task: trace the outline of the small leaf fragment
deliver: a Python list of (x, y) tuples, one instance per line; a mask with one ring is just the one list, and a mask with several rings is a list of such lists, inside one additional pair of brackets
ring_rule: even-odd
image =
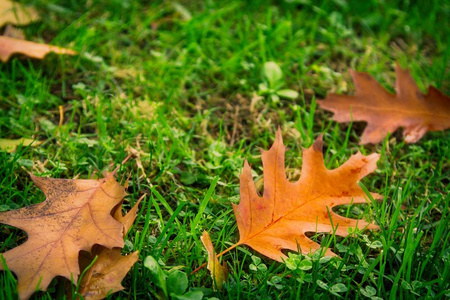
[(39, 145), (43, 143), (42, 141), (37, 141), (33, 139), (23, 138), (19, 138), (21, 139), (0, 139), (0, 151), (6, 151), (9, 153), (14, 152), (19, 145), (28, 146), (32, 145), (30, 146), (34, 147)]
[(208, 232), (204, 231), (200, 238), (208, 254), (208, 262), (207, 266), (208, 270), (210, 270), (212, 278), (215, 284), (220, 291), (223, 287), (223, 283), (227, 281), (228, 276), (228, 272), (225, 261), (222, 266), (216, 256), (212, 242)]
[(25, 35), (23, 30), (19, 28), (17, 28), (10, 24), (8, 24), (5, 28), (4, 33), (3, 31), (3, 36), (5, 36), (22, 40), (25, 40)]
[(74, 55), (78, 53), (73, 50), (50, 45), (46, 44), (37, 43), (29, 41), (22, 40), (4, 36), (0, 36), (0, 58), (3, 62), (7, 62), (12, 55), (16, 53), (20, 53), (32, 58), (39, 59), (43, 59), (48, 53), (53, 52), (59, 54)]
[(7, 23), (15, 25), (26, 25), (32, 22), (36, 21), (40, 19), (38, 14), (33, 8), (23, 5), (19, 3), (6, 0), (0, 0), (0, 27), (4, 26)]

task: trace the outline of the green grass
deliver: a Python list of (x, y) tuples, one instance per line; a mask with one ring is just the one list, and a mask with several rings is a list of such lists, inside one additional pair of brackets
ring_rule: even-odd
[[(16, 57), (0, 66), (0, 138), (34, 138), (45, 142), (37, 147), (21, 147), (14, 153), (0, 152), (0, 211), (15, 209), (43, 201), (45, 197), (32, 182), (28, 174), (61, 178), (96, 178), (105, 170), (111, 170), (132, 152), (137, 155), (119, 169), (118, 179), (123, 182), (130, 176), (126, 209), (147, 192), (135, 225), (127, 236), (126, 253), (139, 249), (140, 258), (123, 282), (125, 289), (109, 298), (134, 299), (156, 298), (158, 291), (143, 263), (148, 255), (155, 257), (164, 270), (180, 269), (187, 274), (190, 289), (201, 289), (207, 297), (254, 299), (324, 299), (340, 297), (350, 299), (437, 299), (450, 297), (449, 132), (430, 132), (415, 145), (403, 144), (398, 131), (378, 145), (360, 146), (358, 142), (364, 123), (341, 124), (331, 121), (331, 115), (315, 106), (315, 101), (332, 92), (349, 93), (354, 91), (347, 68), (368, 72), (392, 92), (395, 81), (395, 61), (408, 68), (421, 90), (432, 84), (450, 95), (450, 25), (450, 4), (446, 1), (331, 1), (222, 1), (196, 1), (140, 3), (136, 1), (32, 1), (44, 19), (23, 28), (28, 40), (47, 42), (79, 51), (80, 55), (72, 57), (51, 54), (41, 61)], [(311, 237), (341, 256), (330, 260), (312, 257), (311, 269), (302, 267), (302, 258), (293, 255), (288, 266), (267, 259), (246, 246), (240, 246), (223, 256), (230, 270), (229, 281), (223, 292), (214, 292), (212, 279), (206, 269), (190, 275), (207, 257), (199, 238), (204, 230), (208, 230), (218, 253), (237, 242), (238, 232), (231, 204), (239, 202), (239, 177), (245, 158), (252, 165), (256, 183), (262, 179), (260, 148), (269, 149), (279, 126), (287, 146), (286, 161), (288, 177), (293, 180), (299, 177), (302, 147), (309, 147), (317, 136), (324, 134), (325, 161), (328, 168), (336, 168), (356, 152), (381, 154), (378, 170), (362, 180), (361, 187), (384, 196), (382, 202), (338, 208), (339, 214), (375, 221), (382, 229), (376, 232), (356, 232), (354, 239), (317, 234)], [(267, 98), (257, 100), (258, 85), (263, 82), (262, 69), (266, 61), (275, 61), (284, 73), (285, 87), (300, 92), (300, 98), (273, 103)], [(0, 253), (25, 242), (26, 233), (0, 224)], [(10, 272), (0, 272), (0, 299), (14, 299), (16, 282)], [(35, 293), (36, 300), (62, 297), (65, 287), (55, 281), (46, 292)], [(64, 123), (60, 126), (59, 105), (64, 107)]]

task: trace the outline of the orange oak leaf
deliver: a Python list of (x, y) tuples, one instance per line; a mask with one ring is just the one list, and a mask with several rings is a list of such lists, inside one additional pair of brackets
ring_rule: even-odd
[(339, 122), (364, 121), (368, 123), (361, 138), (361, 144), (378, 143), (384, 139), (388, 132), (392, 133), (403, 126), (403, 134), (406, 143), (414, 143), (421, 139), (427, 131), (439, 131), (450, 128), (450, 98), (430, 85), (427, 94), (422, 94), (407, 69), (402, 69), (397, 63), (396, 68), (396, 94), (392, 94), (387, 91), (372, 77), (366, 73), (361, 73), (350, 70), (356, 89), (355, 96), (341, 95), (330, 95), (325, 99), (318, 102), (321, 107), (334, 113), (333, 119)]
[[(102, 299), (113, 293), (117, 292), (124, 289), (121, 282), (131, 268), (139, 258), (139, 251), (136, 251), (126, 256), (121, 256), (121, 248), (117, 248), (109, 249), (99, 245), (95, 245), (90, 253), (84, 251), (80, 253), (80, 269), (84, 270), (90, 265), (95, 258), (97, 258), (94, 263), (83, 277), (79, 285), (81, 294), (85, 300), (91, 300)], [(122, 204), (118, 205), (114, 210), (113, 215), (116, 220), (123, 224), (123, 235), (125, 236), (128, 231), (131, 227), (137, 215), (137, 210), (142, 197), (124, 217), (121, 212)]]
[(16, 53), (20, 53), (32, 58), (42, 59), (51, 52), (54, 52), (58, 54), (74, 55), (78, 53), (70, 49), (62, 48), (46, 44), (42, 44), (4, 36), (0, 36), (0, 59), (4, 62), (8, 61), (11, 56)]
[(225, 261), (222, 266), (216, 256), (212, 242), (208, 232), (204, 231), (200, 238), (208, 254), (208, 262), (207, 267), (211, 274), (213, 280), (218, 289), (222, 291), (223, 283), (227, 281), (228, 276), (228, 272)]
[(22, 229), (27, 233), (28, 239), (25, 243), (2, 254), (8, 268), (17, 275), (19, 297), (26, 300), (37, 290), (46, 290), (51, 280), (57, 276), (62, 276), (70, 280), (77, 280), (80, 273), (78, 256), (81, 250), (90, 251), (95, 243), (109, 248), (118, 247), (123, 247), (123, 225), (111, 216), (111, 212), (122, 200), (125, 195), (125, 190), (114, 178), (114, 172), (103, 179), (97, 180), (76, 180), (58, 179), (39, 177), (31, 175), (32, 180), (44, 193), (47, 197), (44, 202), (8, 212), (0, 212), (0, 222)]
[[(286, 177), (284, 162), (285, 152), (280, 129), (278, 130), (275, 142), (269, 151), (262, 151), (262, 157), (264, 176), (264, 191), (262, 197), (258, 195), (252, 177), (250, 167), (246, 161), (240, 179), (240, 205), (233, 205), (239, 230), (240, 238), (235, 246), (245, 244), (264, 255), (279, 262), (288, 257), (280, 251), (284, 249), (306, 253), (319, 249), (320, 245), (314, 242), (306, 236), (306, 232), (319, 232), (330, 233), (335, 232), (336, 235), (345, 236), (349, 235), (349, 228), (370, 229), (377, 229), (378, 226), (359, 220), (342, 217), (333, 211), (333, 207), (344, 204), (359, 203), (366, 203), (367, 196), (356, 182), (376, 169), (376, 163), (379, 158), (378, 153), (365, 156), (358, 152), (337, 169), (329, 170), (325, 168), (322, 150), (322, 137), (318, 138), (310, 148), (303, 150), (303, 163), (300, 179), (295, 182), (289, 182)], [(328, 249), (326, 255), (335, 256), (333, 252)], [(381, 198), (377, 193), (371, 193), (372, 197)]]

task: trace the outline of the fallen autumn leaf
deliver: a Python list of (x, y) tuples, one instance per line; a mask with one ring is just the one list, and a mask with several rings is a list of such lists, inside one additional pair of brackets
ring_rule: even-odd
[[(240, 195), (241, 199), (239, 205), (233, 205), (240, 236), (239, 242), (225, 251), (231, 249), (238, 245), (245, 244), (264, 255), (280, 262), (287, 257), (282, 251), (283, 249), (295, 251), (299, 251), (304, 254), (320, 249), (320, 245), (316, 243), (306, 236), (306, 232), (315, 232), (334, 233), (340, 236), (348, 236), (350, 228), (369, 229), (378, 229), (378, 226), (359, 220), (342, 217), (333, 211), (333, 207), (346, 204), (366, 203), (367, 196), (356, 182), (375, 170), (379, 155), (374, 153), (366, 157), (360, 153), (351, 156), (349, 160), (337, 169), (329, 170), (325, 168), (322, 151), (323, 142), (320, 136), (310, 148), (303, 151), (303, 163), (300, 179), (295, 182), (289, 182), (286, 177), (284, 164), (285, 148), (283, 144), (280, 130), (278, 130), (275, 142), (269, 151), (262, 151), (262, 157), (264, 172), (264, 192), (261, 198), (257, 193), (249, 164), (245, 163), (243, 172), (240, 177)], [(377, 193), (371, 193), (372, 198), (381, 198)], [(328, 249), (326, 255), (335, 256), (333, 252)]]
[[(90, 251), (94, 244), (99, 244), (108, 248), (123, 247), (123, 225), (111, 216), (112, 209), (119, 204), (125, 195), (125, 190), (114, 178), (115, 171), (102, 180), (76, 180), (58, 179), (39, 177), (31, 175), (32, 179), (48, 198), (43, 202), (19, 209), (0, 213), (0, 222), (22, 229), (28, 234), (28, 240), (21, 245), (1, 254), (10, 270), (15, 273), (18, 279), (18, 291), (20, 299), (27, 299), (37, 290), (45, 290), (54, 277), (59, 276), (76, 281), (80, 273), (78, 256), (81, 250)], [(0, 265), (0, 271), (4, 267)]]
[(208, 254), (208, 260), (207, 269), (211, 272), (211, 276), (215, 285), (218, 289), (222, 291), (223, 283), (227, 281), (228, 273), (225, 261), (222, 266), (216, 256), (212, 242), (208, 232), (204, 231), (200, 238)]
[(50, 45), (46, 44), (42, 44), (33, 42), (4, 36), (0, 36), (0, 59), (4, 62), (8, 61), (10, 57), (14, 54), (18, 53), (23, 54), (29, 57), (38, 59), (42, 59), (48, 54), (52, 52), (59, 54), (74, 55), (78, 53), (73, 50)]
[(387, 91), (374, 79), (370, 75), (350, 70), (356, 89), (355, 96), (341, 95), (329, 95), (326, 99), (317, 101), (321, 107), (334, 113), (333, 119), (339, 122), (364, 121), (368, 123), (361, 138), (360, 144), (377, 143), (383, 140), (387, 134), (395, 132), (398, 128), (403, 127), (403, 134), (406, 143), (414, 143), (421, 139), (426, 132), (444, 130), (450, 127), (450, 98), (435, 88), (430, 86), (427, 94), (423, 95), (407, 70), (403, 70), (397, 63), (396, 68), (397, 79), (396, 84), (396, 94), (392, 94)]

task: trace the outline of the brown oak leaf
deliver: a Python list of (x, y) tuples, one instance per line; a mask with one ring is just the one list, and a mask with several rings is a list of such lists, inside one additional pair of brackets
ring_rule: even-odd
[(403, 126), (403, 134), (406, 143), (414, 143), (421, 139), (426, 132), (444, 130), (450, 127), (450, 98), (430, 85), (427, 94), (422, 94), (408, 71), (403, 69), (397, 63), (396, 68), (396, 94), (392, 94), (387, 91), (372, 77), (366, 73), (362, 73), (350, 70), (355, 85), (356, 91), (354, 96), (342, 95), (330, 95), (325, 99), (318, 102), (321, 107), (334, 113), (333, 119), (339, 122), (364, 121), (368, 123), (361, 138), (361, 144), (378, 143), (384, 139), (388, 132), (392, 133)]
[(17, 275), (19, 297), (26, 300), (37, 290), (46, 290), (51, 280), (57, 276), (62, 276), (70, 280), (77, 280), (80, 273), (78, 256), (81, 250), (90, 251), (94, 244), (99, 244), (108, 248), (123, 247), (123, 225), (111, 216), (111, 212), (122, 200), (125, 195), (125, 190), (114, 178), (114, 172), (103, 179), (97, 180), (76, 180), (58, 179), (39, 177), (31, 175), (32, 179), (47, 197), (44, 202), (8, 212), (0, 212), (0, 222), (22, 229), (27, 233), (28, 239), (25, 243), (2, 254), (8, 268)]
[[(349, 228), (370, 229), (377, 229), (378, 226), (359, 220), (342, 217), (332, 210), (339, 205), (355, 203), (366, 203), (367, 196), (356, 182), (376, 169), (376, 163), (379, 158), (378, 153), (365, 156), (358, 152), (337, 169), (329, 170), (325, 168), (322, 150), (322, 137), (318, 138), (310, 148), (303, 151), (303, 163), (300, 179), (295, 182), (289, 182), (286, 177), (284, 162), (285, 152), (280, 129), (278, 130), (275, 141), (270, 150), (262, 152), (264, 179), (264, 191), (262, 197), (258, 195), (251, 173), (251, 169), (246, 161), (243, 172), (240, 177), (240, 205), (233, 205), (240, 236), (238, 243), (230, 248), (244, 244), (270, 258), (281, 262), (287, 256), (280, 251), (284, 249), (306, 253), (319, 249), (320, 245), (314, 242), (306, 236), (306, 232), (316, 232), (333, 233), (340, 236), (349, 236)], [(377, 193), (371, 193), (373, 198), (381, 198)], [(325, 255), (335, 255), (329, 248)]]
[(4, 62), (8, 61), (11, 56), (16, 53), (24, 54), (29, 57), (39, 59), (43, 59), (48, 53), (53, 52), (59, 54), (74, 55), (78, 53), (73, 50), (50, 45), (46, 44), (37, 43), (29, 41), (8, 37), (4, 36), (0, 36), (0, 59)]

